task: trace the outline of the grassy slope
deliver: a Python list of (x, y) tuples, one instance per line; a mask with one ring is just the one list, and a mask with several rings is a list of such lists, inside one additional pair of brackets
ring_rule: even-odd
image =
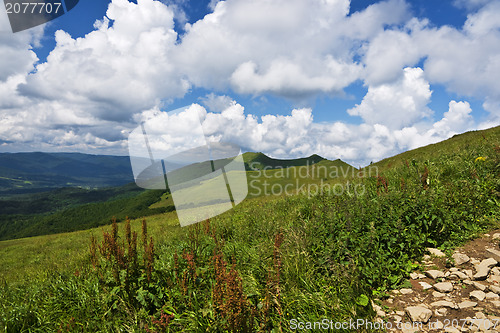
[[(109, 228), (106, 226), (72, 232), (10, 240), (0, 242), (0, 281), (2, 277), (9, 282), (25, 281), (44, 273), (49, 270), (69, 271), (73, 271), (81, 267), (83, 264), (88, 263), (88, 253), (89, 239), (91, 235), (102, 236), (102, 231)], [(180, 230), (175, 213), (170, 212), (164, 214), (148, 217), (150, 231), (157, 239), (167, 239), (170, 235), (172, 230)], [(140, 231), (140, 224), (143, 219), (137, 219), (132, 221), (132, 230)]]

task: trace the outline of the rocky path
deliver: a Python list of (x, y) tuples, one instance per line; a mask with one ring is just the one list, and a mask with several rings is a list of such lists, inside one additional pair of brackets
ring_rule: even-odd
[(385, 323), (386, 331), (399, 332), (500, 332), (500, 229), (471, 242), (456, 250), (450, 258), (437, 249), (429, 249), (429, 254), (424, 257), (421, 270), (412, 273), (410, 282), (412, 287), (392, 291), (389, 298), (374, 301), (374, 307), (378, 316), (377, 320)]

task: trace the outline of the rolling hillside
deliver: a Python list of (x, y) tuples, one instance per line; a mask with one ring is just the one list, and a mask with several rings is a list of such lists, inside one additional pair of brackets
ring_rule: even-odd
[(271, 158), (262, 153), (247, 152), (243, 154), (243, 155), (247, 170), (262, 170), (265, 168), (271, 169), (282, 168), (294, 167), (301, 166), (308, 166), (327, 160), (320, 156), (315, 154), (308, 157), (295, 159), (277, 159)]

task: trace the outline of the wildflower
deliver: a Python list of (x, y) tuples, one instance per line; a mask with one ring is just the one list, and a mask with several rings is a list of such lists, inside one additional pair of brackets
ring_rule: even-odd
[(476, 162), (480, 161), (484, 161), (487, 159), (484, 157), (480, 156), (476, 158), (475, 161)]

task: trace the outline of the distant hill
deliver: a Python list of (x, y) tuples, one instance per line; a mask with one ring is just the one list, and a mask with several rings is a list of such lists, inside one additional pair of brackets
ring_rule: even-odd
[(299, 166), (311, 166), (327, 159), (315, 154), (308, 157), (295, 159), (276, 159), (269, 157), (262, 153), (258, 153), (248, 152), (243, 154), (243, 156), (245, 163), (246, 169), (250, 171), (253, 170), (263, 170), (265, 167), (269, 169), (284, 168)]
[(0, 196), (14, 194), (39, 192), (54, 188), (71, 187), (98, 188), (123, 185), (134, 181), (133, 175), (130, 164), (129, 157), (124, 156), (93, 155), (77, 153), (55, 153), (31, 152), (29, 153), (0, 153)]

